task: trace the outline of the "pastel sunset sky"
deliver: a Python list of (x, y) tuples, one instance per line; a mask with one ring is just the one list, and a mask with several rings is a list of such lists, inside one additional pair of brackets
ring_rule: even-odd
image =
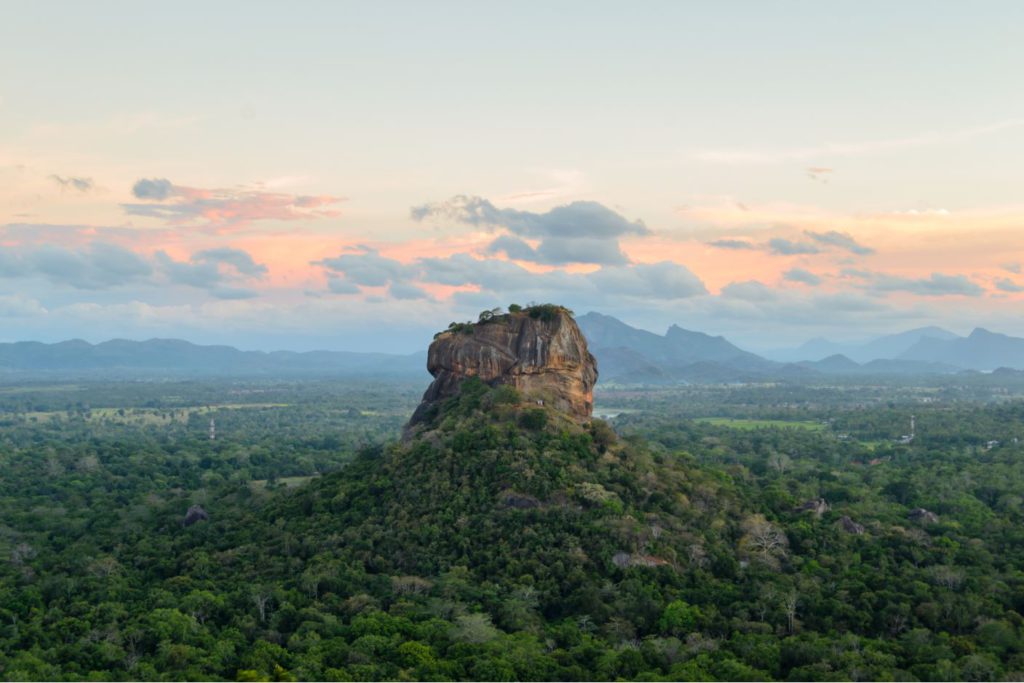
[(1017, 2), (505, 2), (224, 2), (7, 2), (0, 15), (0, 341), (171, 337), (257, 349), (421, 350), (434, 331), (496, 305), (552, 301), (660, 332), (670, 324), (726, 336), (751, 350), (794, 345), (816, 335), (844, 341), (934, 324), (964, 335), (977, 326), (1024, 336), (1024, 4)]

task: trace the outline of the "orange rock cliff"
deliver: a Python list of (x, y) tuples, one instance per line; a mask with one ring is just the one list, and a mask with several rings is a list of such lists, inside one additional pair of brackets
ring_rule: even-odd
[(490, 386), (509, 385), (515, 387), (528, 399), (540, 401), (581, 421), (590, 419), (593, 406), (593, 391), (598, 375), (595, 358), (588, 352), (586, 340), (569, 311), (557, 306), (544, 306), (517, 312), (500, 315), (473, 325), (465, 325), (439, 334), (429, 348), (427, 369), (435, 377), (409, 423), (410, 427), (425, 420), (431, 406), (458, 393), (460, 384), (469, 377), (478, 377)]

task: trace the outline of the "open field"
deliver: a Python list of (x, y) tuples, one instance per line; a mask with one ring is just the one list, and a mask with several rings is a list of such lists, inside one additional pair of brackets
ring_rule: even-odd
[(761, 429), (800, 429), (814, 431), (823, 431), (827, 426), (817, 421), (795, 421), (764, 419), (757, 419), (714, 417), (696, 417), (696, 421), (710, 424), (744, 430)]

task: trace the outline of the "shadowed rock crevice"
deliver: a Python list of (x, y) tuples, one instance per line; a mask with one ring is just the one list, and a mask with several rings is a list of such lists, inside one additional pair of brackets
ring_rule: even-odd
[(424, 394), (422, 401), (410, 420), (409, 428), (426, 421), (438, 403), (458, 393), (461, 383), (472, 376), (492, 386), (507, 385), (515, 388), (528, 400), (542, 403), (581, 421), (590, 419), (593, 406), (593, 389), (598, 376), (595, 358), (588, 352), (586, 340), (568, 310), (554, 306), (542, 306), (497, 316), (473, 325), (460, 325), (439, 334), (429, 348), (427, 369), (435, 378)]

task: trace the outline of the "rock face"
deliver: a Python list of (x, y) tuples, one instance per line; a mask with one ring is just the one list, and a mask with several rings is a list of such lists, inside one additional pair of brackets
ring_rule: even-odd
[(821, 498), (805, 502), (794, 510), (796, 512), (812, 512), (816, 517), (820, 517), (830, 510), (830, 506), (825, 499)]
[(912, 520), (925, 524), (934, 524), (939, 522), (939, 516), (933, 512), (923, 508), (915, 508), (908, 513), (908, 518)]
[(569, 312), (564, 309), (546, 306), (543, 316), (534, 310), (498, 315), (484, 322), (439, 334), (429, 348), (427, 369), (435, 377), (409, 423), (410, 427), (425, 420), (434, 404), (458, 393), (460, 384), (468, 378), (475, 377), (492, 386), (509, 385), (520, 391), (527, 399), (542, 402), (581, 421), (589, 419), (593, 408), (593, 389), (598, 376), (595, 358), (588, 352), (586, 340)]
[(848, 516), (845, 515), (841, 517), (839, 522), (840, 526), (845, 532), (856, 535), (862, 535), (865, 531), (865, 527), (862, 525), (854, 521)]
[(209, 515), (202, 506), (196, 504), (189, 507), (182, 522), (183, 526), (190, 526), (201, 521), (209, 521)]

